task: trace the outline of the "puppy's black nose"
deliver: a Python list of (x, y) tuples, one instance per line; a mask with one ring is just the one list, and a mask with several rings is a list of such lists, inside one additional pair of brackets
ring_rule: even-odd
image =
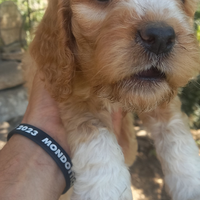
[(174, 29), (170, 26), (166, 24), (161, 22), (156, 22), (158, 23), (151, 23), (144, 26), (139, 30), (139, 36), (141, 39), (142, 44), (147, 50), (156, 54), (167, 53), (171, 51), (175, 43), (175, 37), (176, 37)]

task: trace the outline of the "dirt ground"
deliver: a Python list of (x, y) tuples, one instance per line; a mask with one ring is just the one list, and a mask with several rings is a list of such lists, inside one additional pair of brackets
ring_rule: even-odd
[[(132, 189), (134, 200), (171, 200), (171, 198), (166, 193), (163, 179), (163, 175), (160, 163), (157, 158), (153, 142), (148, 135), (143, 129), (141, 124), (141, 126), (135, 127), (135, 129), (137, 132), (138, 147), (138, 151), (137, 158), (134, 164), (130, 169), (130, 171), (132, 179)], [(191, 130), (191, 132), (200, 150), (200, 130)]]
[(171, 199), (166, 193), (164, 188), (163, 175), (160, 163), (156, 157), (156, 154), (155, 149), (153, 145), (153, 141), (147, 136), (146, 132), (142, 130), (138, 127), (137, 140), (138, 138), (138, 151), (137, 158), (134, 164), (130, 169), (130, 171), (132, 179), (132, 187), (133, 199), (136, 200), (171, 200)]
[[(142, 126), (134, 126), (137, 133), (138, 145), (138, 151), (137, 158), (134, 164), (130, 169), (132, 180), (132, 186), (133, 200), (172, 200), (166, 193), (164, 188), (163, 175), (160, 163), (156, 157), (155, 149), (153, 145), (153, 142), (148, 135), (143, 129)], [(15, 127), (23, 118), (19, 117), (8, 122), (0, 123), (0, 150), (4, 146), (6, 141), (7, 133)], [(200, 130), (191, 130), (193, 136), (200, 148)]]

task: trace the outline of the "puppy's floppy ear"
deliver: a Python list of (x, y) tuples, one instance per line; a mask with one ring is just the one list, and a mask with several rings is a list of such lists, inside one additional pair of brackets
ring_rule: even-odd
[(197, 7), (199, 0), (183, 0), (184, 4), (185, 12), (186, 12), (188, 16), (193, 18), (194, 15), (197, 8)]
[(39, 25), (34, 39), (30, 46), (30, 53), (34, 60), (36, 61), (38, 69), (43, 74), (44, 78), (47, 88), (51, 94), (56, 100), (61, 101), (71, 92), (71, 83), (74, 71), (75, 66), (74, 61), (73, 51), (75, 40), (72, 34), (71, 29), (71, 12), (69, 4), (69, 0), (49, 0), (47, 9), (41, 22)]

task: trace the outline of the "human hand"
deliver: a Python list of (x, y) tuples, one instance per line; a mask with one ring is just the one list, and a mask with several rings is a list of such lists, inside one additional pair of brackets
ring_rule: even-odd
[(26, 123), (37, 127), (45, 132), (58, 142), (65, 150), (66, 151), (70, 154), (70, 152), (63, 124), (61, 120), (57, 102), (52, 98), (46, 89), (44, 83), (41, 79), (41, 75), (37, 73), (36, 72), (32, 86), (31, 93), (29, 99), (29, 103), (23, 119), (21, 123)]
[[(66, 183), (63, 174), (58, 166), (50, 156), (38, 145), (29, 139), (19, 134), (14, 134), (0, 152), (0, 199), (14, 199), (18, 200), (25, 199), (35, 199), (42, 200), (46, 199), (51, 200), (58, 199), (65, 187)], [(51, 97), (45, 87), (44, 83), (41, 79), (39, 74), (35, 75), (27, 109), (22, 122), (35, 126), (45, 132), (61, 145), (66, 152), (70, 155), (69, 147), (68, 146), (65, 132), (59, 113), (58, 105)]]

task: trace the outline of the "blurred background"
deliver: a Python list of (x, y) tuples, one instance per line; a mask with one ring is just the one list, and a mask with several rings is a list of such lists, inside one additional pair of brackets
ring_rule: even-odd
[[(47, 4), (47, 0), (14, 0), (10, 1), (0, 0), (0, 149), (5, 145), (7, 133), (16, 126), (20, 122), (22, 118), (28, 103), (26, 90), (23, 85), (24, 81), (22, 73), (21, 64), (22, 58), (34, 36), (34, 31), (41, 19), (45, 11)], [(144, 129), (140, 121), (136, 117), (136, 121), (134, 125), (137, 135), (139, 145), (137, 159), (136, 161), (130, 170), (132, 178), (132, 189), (134, 197), (134, 200), (170, 200), (164, 189), (163, 175), (159, 161), (157, 159), (155, 150), (153, 144), (153, 142)], [(192, 134), (199, 148), (200, 148), (200, 75), (199, 77), (180, 90), (179, 94), (183, 104), (182, 109), (188, 116)], [(200, 45), (200, 2), (194, 20), (194, 28)]]

